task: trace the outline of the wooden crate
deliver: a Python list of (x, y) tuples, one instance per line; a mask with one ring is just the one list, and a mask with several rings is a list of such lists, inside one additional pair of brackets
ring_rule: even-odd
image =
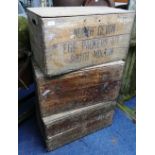
[(125, 59), (127, 54), (129, 43), (130, 38), (130, 34), (133, 22), (135, 13), (132, 11), (123, 10), (119, 9), (104, 7), (59, 7), (57, 8), (32, 8), (28, 9), (28, 15), (31, 44), (34, 59), (37, 65), (39, 66), (46, 76), (52, 76), (61, 74), (73, 71), (79, 69), (108, 62)]
[(112, 121), (113, 114), (114, 112), (115, 102), (103, 102), (105, 103), (101, 103), (94, 105), (82, 108), (77, 109), (79, 110), (74, 110), (59, 114), (53, 115), (52, 115), (48, 117), (41, 118), (39, 114), (38, 117), (39, 125), (46, 144), (48, 150), (52, 150), (71, 142), (84, 136), (109, 125), (111, 125)]
[(116, 99), (118, 95), (120, 87), (122, 75), (123, 71), (124, 63), (123, 61), (118, 61), (116, 62), (99, 65), (93, 67), (89, 67), (84, 69), (67, 74), (63, 75), (53, 78), (49, 78), (45, 77), (41, 71), (40, 72), (39, 68), (34, 65), (34, 70), (37, 89), (37, 92), (39, 101), (39, 108), (42, 116), (48, 116), (75, 109), (99, 103), (99, 102), (112, 101)]

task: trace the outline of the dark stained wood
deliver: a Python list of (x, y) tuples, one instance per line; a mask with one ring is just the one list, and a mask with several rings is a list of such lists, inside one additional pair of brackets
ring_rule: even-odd
[(80, 122), (82, 123), (78, 126), (74, 128), (68, 130), (61, 134), (56, 135), (54, 136), (50, 139), (45, 141), (46, 142), (46, 146), (49, 151), (52, 150), (57, 149), (55, 148), (61, 147), (61, 146), (71, 142), (85, 136), (100, 129), (104, 128), (112, 124), (112, 121), (113, 111), (110, 112), (104, 115), (105, 118), (103, 119), (96, 119), (91, 121), (87, 123)]
[(55, 115), (51, 115), (50, 117), (46, 117), (42, 118), (39, 115), (40, 128), (41, 126), (42, 133), (46, 143), (48, 150), (52, 150), (79, 138), (84, 136), (109, 125), (112, 123), (113, 111), (116, 103), (114, 102), (105, 102), (95, 105), (79, 109), (77, 110), (73, 110), (68, 112)]
[(74, 72), (51, 79), (45, 78), (38, 68), (36, 66), (34, 67), (35, 75), (35, 79), (37, 84), (39, 103), (40, 108), (42, 117), (43, 116), (47, 116), (79, 108), (84, 107), (91, 105), (93, 105), (100, 102), (111, 101), (115, 100), (117, 97), (119, 92), (123, 70), (124, 62), (122, 61), (117, 61), (119, 62), (110, 63), (93, 67), (91, 67)]
[(66, 131), (70, 129), (80, 125), (82, 121), (83, 123), (87, 122), (90, 122), (94, 120), (94, 119), (104, 119), (104, 115), (103, 117), (101, 116), (108, 112), (114, 109), (114, 108), (116, 104), (115, 102), (104, 102), (96, 105), (90, 106), (84, 108), (80, 108), (76, 110), (74, 110), (67, 112), (59, 114), (49, 116), (49, 117), (42, 118), (45, 125), (45, 133), (47, 138), (51, 138), (50, 137), (55, 135)]

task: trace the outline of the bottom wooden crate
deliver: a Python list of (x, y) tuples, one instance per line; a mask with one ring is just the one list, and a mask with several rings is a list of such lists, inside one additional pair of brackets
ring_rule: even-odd
[(91, 133), (102, 128), (106, 127), (112, 123), (113, 114), (114, 112), (115, 102), (105, 102), (94, 105), (82, 108), (63, 113), (41, 118), (38, 114), (38, 119), (41, 130), (48, 150), (53, 150), (59, 147), (78, 139)]

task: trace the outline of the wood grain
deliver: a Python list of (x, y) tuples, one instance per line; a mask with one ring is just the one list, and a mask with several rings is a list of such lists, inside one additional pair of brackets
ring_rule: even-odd
[[(34, 59), (46, 76), (53, 76), (69, 72), (83, 68), (108, 62), (120, 60), (125, 59), (127, 54), (129, 43), (131, 30), (134, 18), (134, 12), (130, 12), (121, 10), (120, 12), (116, 9), (113, 10), (106, 8), (107, 11), (103, 11), (103, 14), (95, 14), (79, 16), (59, 17), (51, 17), (46, 18), (38, 13), (38, 9), (29, 9), (28, 14), (29, 25), (31, 41), (32, 48), (33, 54)], [(95, 11), (93, 7), (94, 12)]]
[(109, 114), (104, 115), (105, 119), (101, 120), (92, 120), (91, 122), (84, 124), (86, 123), (81, 123), (81, 125), (77, 127), (71, 129), (65, 132), (61, 135), (57, 135), (52, 137), (50, 140), (46, 140), (45, 143), (46, 141), (46, 146), (49, 151), (52, 150), (53, 150), (66, 144), (76, 140), (85, 136), (100, 129), (104, 128), (110, 125), (111, 125), (112, 121), (113, 111), (111, 112), (107, 113)]
[[(64, 46), (68, 46), (68, 43), (66, 44), (55, 46), (52, 51), (52, 53), (48, 52), (46, 54), (46, 64), (47, 70), (46, 70), (49, 74), (50, 75), (58, 75), (64, 73), (70, 72), (78, 69), (91, 66), (109, 62), (125, 59), (128, 51), (128, 46), (130, 38), (130, 36), (128, 35), (122, 36), (112, 37), (104, 39), (100, 38), (101, 39), (94, 39), (89, 42), (89, 40), (87, 40), (84, 46), (87, 46), (82, 48), (82, 44), (81, 41), (77, 42), (71, 42), (72, 46), (77, 50), (73, 51), (67, 52), (63, 49)], [(96, 45), (95, 44), (100, 47), (92, 47)], [(102, 42), (106, 41), (105, 42), (105, 43)]]
[(134, 18), (134, 13), (127, 13), (125, 14), (115, 14), (101, 15), (83, 16), (55, 18), (43, 18), (42, 21), (43, 26), (42, 24), (43, 31), (45, 38), (45, 46), (48, 48), (52, 45), (68, 41), (75, 40), (82, 40), (95, 38), (102, 37), (112, 36), (126, 34), (130, 34)]
[[(33, 56), (33, 59), (34, 57), (35, 61), (38, 65), (43, 71), (46, 70), (45, 63), (45, 56), (44, 52), (43, 52), (45, 48), (43, 43), (43, 39), (42, 34), (43, 34), (42, 30), (43, 31), (41, 27), (41, 19), (36, 18), (36, 16), (32, 14), (31, 13), (31, 18), (35, 19), (36, 24), (33, 23), (33, 20), (29, 20), (29, 17), (28, 19), (29, 33), (30, 37), (31, 49), (33, 53), (32, 52)], [(38, 26), (35, 25), (37, 24)]]
[(52, 150), (64, 145), (84, 136), (93, 132), (99, 129), (106, 127), (112, 123), (112, 119), (114, 111), (114, 108), (116, 103), (114, 102), (106, 102), (102, 103), (99, 103), (99, 104), (83, 108), (81, 108), (77, 110), (68, 111), (68, 112), (55, 115), (48, 117), (41, 118), (39, 114), (38, 121), (40, 122), (39, 125), (41, 129), (43, 137), (46, 143), (47, 148), (48, 150)]
[(104, 114), (96, 116), (96, 118), (91, 118), (93, 119), (87, 122), (81, 122), (80, 125), (74, 127), (67, 130), (62, 133), (56, 135), (50, 138), (45, 140), (47, 149), (49, 150), (53, 150), (61, 146), (71, 142), (89, 134), (98, 130), (104, 128), (112, 124), (113, 111), (112, 111), (105, 114)]
[(28, 8), (28, 12), (29, 11), (40, 17), (45, 17), (45, 18), (49, 17), (53, 18), (54, 17), (61, 17), (76, 16), (93, 15), (95, 14), (98, 15), (114, 13), (121, 13), (119, 14), (124, 13), (132, 13), (134, 12), (130, 10), (130, 11), (125, 10), (121, 9), (117, 9), (108, 7), (102, 7), (104, 6), (98, 7), (100, 6), (94, 7), (96, 6), (90, 7), (91, 6), (87, 7), (54, 7), (50, 8), (52, 7), (32, 8)]
[(124, 63), (123, 61), (120, 61), (116, 62), (90, 67), (74, 72), (68, 74), (62, 75), (58, 77), (50, 79), (43, 76), (42, 72), (34, 65), (35, 78), (37, 85), (38, 96), (39, 100), (39, 104), (42, 116), (47, 116), (75, 109), (82, 107), (87, 107), (85, 106), (93, 105), (100, 102), (107, 101), (111, 100), (111, 101), (116, 99), (118, 95), (120, 87), (122, 74), (123, 72)]
[(44, 123), (45, 131), (45, 135), (47, 139), (50, 139), (51, 137), (64, 132), (71, 129), (81, 125), (81, 122), (89, 124), (91, 122), (96, 120), (97, 119), (104, 119), (104, 115), (108, 112), (114, 110), (114, 108), (116, 104), (115, 102), (105, 102), (94, 105), (82, 108), (79, 108), (79, 109), (66, 112), (54, 115), (52, 115), (48, 117), (42, 118)]

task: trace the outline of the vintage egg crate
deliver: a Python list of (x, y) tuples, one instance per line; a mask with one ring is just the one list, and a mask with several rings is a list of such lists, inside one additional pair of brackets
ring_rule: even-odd
[(113, 62), (99, 65), (92, 67), (90, 67), (76, 71), (70, 73), (55, 77), (51, 78), (45, 77), (38, 67), (34, 64), (34, 71), (37, 89), (39, 107), (41, 114), (41, 116), (48, 116), (68, 111), (69, 110), (77, 109), (83, 107), (96, 104), (100, 102), (111, 101), (115, 100), (117, 97), (119, 92), (124, 65), (124, 61), (115, 61), (117, 62)]
[(125, 59), (127, 54), (132, 26), (134, 19), (135, 14), (133, 11), (104, 7), (55, 7), (51, 8), (29, 8), (28, 10), (29, 32), (30, 30), (31, 47), (33, 52), (33, 56), (36, 63), (47, 76), (52, 76), (61, 74), (86, 67), (100, 64), (113, 61)]
[(78, 139), (91, 133), (95, 131), (108, 126), (112, 124), (112, 120), (114, 111), (114, 109), (116, 102), (104, 102), (93, 105), (75, 110), (73, 110), (66, 112), (42, 118), (38, 112), (38, 120), (40, 128), (48, 150), (52, 150)]

